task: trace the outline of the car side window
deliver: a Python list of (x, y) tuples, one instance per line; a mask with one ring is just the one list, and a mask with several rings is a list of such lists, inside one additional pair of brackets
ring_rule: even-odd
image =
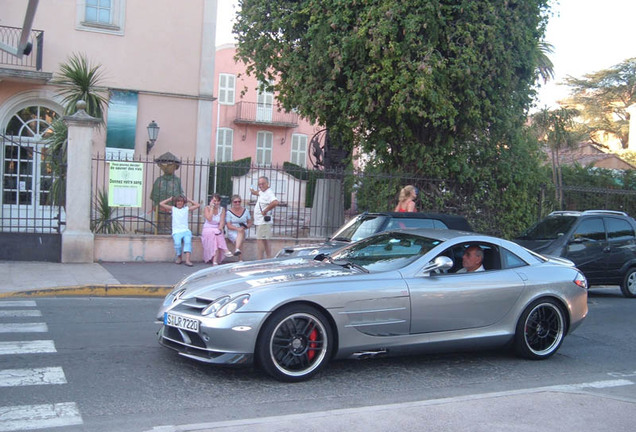
[(393, 229), (414, 228), (433, 228), (440, 229), (433, 223), (436, 222), (432, 219), (401, 218), (400, 218), (392, 218), (387, 226), (387, 230)]
[(604, 218), (607, 225), (608, 237), (609, 241), (627, 241), (635, 239), (635, 234), (633, 229), (631, 225), (626, 221), (621, 219), (613, 218)]
[(495, 245), (484, 243), (467, 243), (454, 246), (441, 253), (440, 256), (446, 256), (452, 259), (454, 263), (453, 267), (447, 271), (448, 274), (453, 274), (459, 272), (463, 267), (463, 256), (467, 248), (471, 246), (479, 246), (483, 253), (483, 257), (482, 264), (485, 270), (485, 271), (500, 270), (502, 266), (499, 250)]
[(605, 230), (603, 222), (601, 218), (591, 218), (582, 221), (576, 228), (572, 236), (571, 240), (578, 241), (605, 241), (606, 237)]
[(510, 251), (502, 248), (501, 251), (501, 255), (503, 264), (503, 268), (507, 269), (514, 268), (522, 267), (528, 265), (525, 261)]
[(434, 229), (449, 229), (447, 225), (443, 222), (439, 220), (432, 220)]

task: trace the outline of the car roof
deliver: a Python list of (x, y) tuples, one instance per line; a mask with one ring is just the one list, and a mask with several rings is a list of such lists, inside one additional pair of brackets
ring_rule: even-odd
[[(472, 232), (450, 229), (444, 230), (429, 228), (405, 228), (403, 229), (399, 229), (389, 230), (388, 232), (400, 233), (400, 232), (413, 234), (441, 241), (448, 241), (460, 237), (464, 237), (468, 241), (488, 241), (497, 243), (504, 239), (499, 238), (482, 234)], [(375, 235), (383, 234), (381, 232)]]
[[(504, 247), (525, 259), (528, 259), (528, 254), (533, 255), (537, 255), (517, 243), (502, 238), (489, 235), (472, 232), (463, 231), (448, 229), (450, 230), (443, 230), (427, 228), (407, 228), (405, 229), (393, 230), (387, 231), (393, 233), (409, 233), (445, 242), (455, 240), (462, 242), (469, 243), (473, 242), (478, 243), (488, 243)], [(381, 235), (381, 232), (374, 235)]]
[(449, 214), (437, 213), (409, 212), (369, 212), (359, 215), (362, 216), (389, 216), (398, 219), (434, 219), (442, 222), (451, 229), (463, 231), (472, 231), (472, 228), (468, 221), (462, 216)]
[(609, 215), (629, 217), (627, 213), (621, 211), (607, 210), (595, 210), (575, 211), (571, 211), (565, 210), (567, 211), (555, 211), (551, 212), (548, 216), (575, 216), (577, 217), (587, 215)]

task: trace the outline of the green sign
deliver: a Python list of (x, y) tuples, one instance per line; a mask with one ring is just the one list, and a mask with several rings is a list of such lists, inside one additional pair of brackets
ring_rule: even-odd
[(114, 207), (141, 207), (142, 203), (142, 195), (144, 172), (144, 168), (142, 163), (128, 162), (117, 162), (111, 161), (109, 164), (109, 192), (108, 196), (109, 206)]

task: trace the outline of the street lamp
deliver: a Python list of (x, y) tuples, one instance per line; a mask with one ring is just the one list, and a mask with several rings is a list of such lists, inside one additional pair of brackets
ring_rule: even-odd
[(147, 153), (148, 155), (150, 151), (154, 145), (156, 140), (157, 140), (160, 128), (154, 120), (153, 120), (148, 124), (147, 128), (149, 139), (149, 141), (147, 141)]

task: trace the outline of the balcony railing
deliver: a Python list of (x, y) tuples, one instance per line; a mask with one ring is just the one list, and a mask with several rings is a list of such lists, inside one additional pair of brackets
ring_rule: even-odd
[(290, 128), (294, 128), (298, 126), (298, 114), (293, 112), (287, 112), (279, 104), (262, 104), (242, 101), (237, 103), (235, 123), (250, 124), (264, 124), (274, 126)]
[[(29, 55), (24, 55), (20, 58), (0, 49), (0, 66), (7, 66), (18, 69), (25, 69), (38, 71), (42, 71), (42, 63), (44, 39), (44, 31), (38, 30), (31, 30), (29, 40), (32, 45), (32, 49)], [(4, 26), (0, 26), (0, 42), (5, 45), (12, 47), (18, 47), (22, 29), (20, 28)]]

